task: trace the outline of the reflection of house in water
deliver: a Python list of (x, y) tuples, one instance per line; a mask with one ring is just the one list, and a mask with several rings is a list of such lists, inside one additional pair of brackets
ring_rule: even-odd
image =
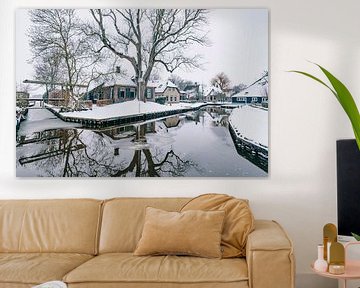
[(220, 126), (228, 127), (228, 118), (230, 113), (225, 109), (220, 107), (207, 107), (205, 111), (208, 113), (213, 120), (213, 124), (216, 126), (222, 125)]
[(115, 127), (109, 129), (98, 131), (97, 133), (105, 135), (109, 137), (114, 141), (123, 139), (127, 138), (131, 138), (134, 137), (140, 128), (139, 127), (143, 128), (145, 133), (156, 133), (155, 128), (155, 122), (149, 122), (151, 123), (147, 123), (140, 125), (129, 125), (125, 126)]
[[(137, 125), (131, 125), (109, 128), (111, 129), (102, 130), (95, 133), (100, 134), (98, 135), (106, 136), (105, 138), (114, 149), (114, 155), (117, 156), (119, 155), (119, 146), (123, 146), (125, 144), (130, 142), (139, 141), (146, 142), (145, 134), (156, 133), (156, 127), (155, 122), (150, 122), (145, 124)], [(126, 141), (128, 142), (123, 142)]]
[(204, 113), (203, 112), (198, 110), (199, 111), (194, 111), (186, 113), (186, 119), (189, 120), (196, 122), (196, 125), (199, 121), (200, 123), (200, 115)]
[(116, 140), (127, 138), (131, 137), (135, 135), (136, 131), (135, 127), (131, 125), (127, 126), (116, 127), (98, 132), (100, 134), (104, 134), (110, 137), (111, 139)]
[(169, 117), (163, 120), (164, 123), (167, 128), (177, 127), (179, 125), (180, 121), (179, 115), (173, 117)]

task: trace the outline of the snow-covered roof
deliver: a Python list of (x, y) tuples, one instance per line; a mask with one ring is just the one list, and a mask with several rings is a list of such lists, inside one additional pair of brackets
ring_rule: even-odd
[(232, 97), (247, 97), (245, 96), (254, 97), (262, 97), (267, 96), (267, 85), (263, 86), (258, 84), (255, 84), (243, 90), (238, 93), (234, 94)]
[(136, 84), (131, 77), (127, 77), (120, 74), (115, 74), (111, 80), (107, 81), (104, 82), (104, 86), (107, 87), (116, 85), (121, 86), (125, 86), (136, 87)]
[(206, 90), (205, 88), (204, 95), (206, 96), (213, 95), (217, 94), (222, 93), (221, 89), (217, 87), (213, 86), (210, 87), (209, 86)]
[[(111, 80), (106, 81), (103, 83), (104, 87), (110, 87), (115, 85), (118, 86), (137, 87), (137, 83), (135, 78), (133, 77), (126, 76), (119, 74), (115, 74), (112, 78)], [(153, 81), (148, 81), (147, 86), (147, 87), (156, 88), (158, 85), (159, 84)], [(92, 83), (89, 87), (89, 91), (99, 86), (99, 83)], [(90, 87), (91, 85), (91, 89)]]
[(158, 83), (153, 81), (148, 81), (147, 86), (148, 87), (156, 88), (158, 85)]
[(92, 81), (92, 83), (91, 81), (88, 87), (88, 91), (90, 91), (104, 84), (104, 82), (100, 82), (102, 83)]
[(169, 80), (167, 82), (163, 83), (162, 83), (156, 87), (155, 92), (158, 93), (163, 93), (166, 89), (168, 87), (175, 88), (179, 89), (178, 86)]

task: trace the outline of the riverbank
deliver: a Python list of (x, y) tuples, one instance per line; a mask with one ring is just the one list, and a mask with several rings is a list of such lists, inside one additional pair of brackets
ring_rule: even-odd
[(197, 110), (208, 105), (223, 105), (227, 103), (176, 103), (169, 105), (164, 105), (152, 102), (144, 102), (136, 100), (124, 102), (100, 107), (94, 106), (91, 110), (68, 112), (61, 112), (60, 108), (52, 105), (45, 105), (46, 108), (62, 120), (66, 122), (70, 122), (77, 123), (89, 128), (99, 128), (146, 121), (153, 119), (161, 118), (190, 111)]
[(264, 108), (252, 106), (253, 105), (244, 105), (234, 109), (233, 110), (229, 118), (230, 129), (235, 137), (237, 144), (247, 149), (261, 154), (265, 157), (268, 157), (268, 110)]

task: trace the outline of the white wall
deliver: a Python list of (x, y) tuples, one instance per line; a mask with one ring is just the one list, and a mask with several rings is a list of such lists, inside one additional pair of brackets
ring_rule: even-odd
[[(15, 8), (42, 7), (99, 7), (100, 0), (79, 0), (75, 2), (71, 0), (54, 1), (38, 0), (3, 0), (0, 9), (1, 54), (0, 59), (1, 74), (0, 81), (0, 198), (50, 198), (83, 197), (104, 198), (118, 196), (192, 196), (208, 192), (226, 193), (250, 199), (253, 210), (257, 218), (266, 218), (278, 220), (287, 230), (294, 242), (297, 261), (298, 287), (324, 287), (320, 278), (312, 275), (309, 265), (316, 255), (316, 246), (321, 240), (322, 226), (328, 222), (336, 222), (336, 178), (335, 139), (352, 137), (351, 128), (343, 112), (334, 98), (326, 89), (303, 77), (285, 72), (290, 69), (317, 70), (305, 60), (311, 60), (322, 64), (344, 81), (360, 103), (360, 33), (359, 0), (316, 0), (275, 0), (271, 1), (259, 0), (221, 0), (196, 1), (190, 0), (170, 1), (181, 7), (197, 6), (216, 7), (267, 7), (270, 12), (270, 47), (271, 87), (270, 137), (271, 141), (270, 174), (268, 178), (262, 179), (231, 178), (159, 179), (73, 179), (15, 179), (15, 134), (13, 114), (15, 101), (14, 40), (14, 24)], [(169, 7), (169, 1), (113, 0), (101, 0), (101, 6)]]

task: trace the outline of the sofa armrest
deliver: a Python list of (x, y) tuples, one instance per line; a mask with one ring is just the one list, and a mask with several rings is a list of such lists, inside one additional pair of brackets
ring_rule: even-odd
[(293, 246), (291, 241), (282, 227), (277, 222), (268, 220), (255, 220), (255, 229), (248, 237), (246, 251), (246, 256), (248, 268), (249, 280), (249, 288), (266, 288), (270, 287), (285, 288), (294, 288), (295, 284), (294, 285), (295, 262), (293, 252)]

